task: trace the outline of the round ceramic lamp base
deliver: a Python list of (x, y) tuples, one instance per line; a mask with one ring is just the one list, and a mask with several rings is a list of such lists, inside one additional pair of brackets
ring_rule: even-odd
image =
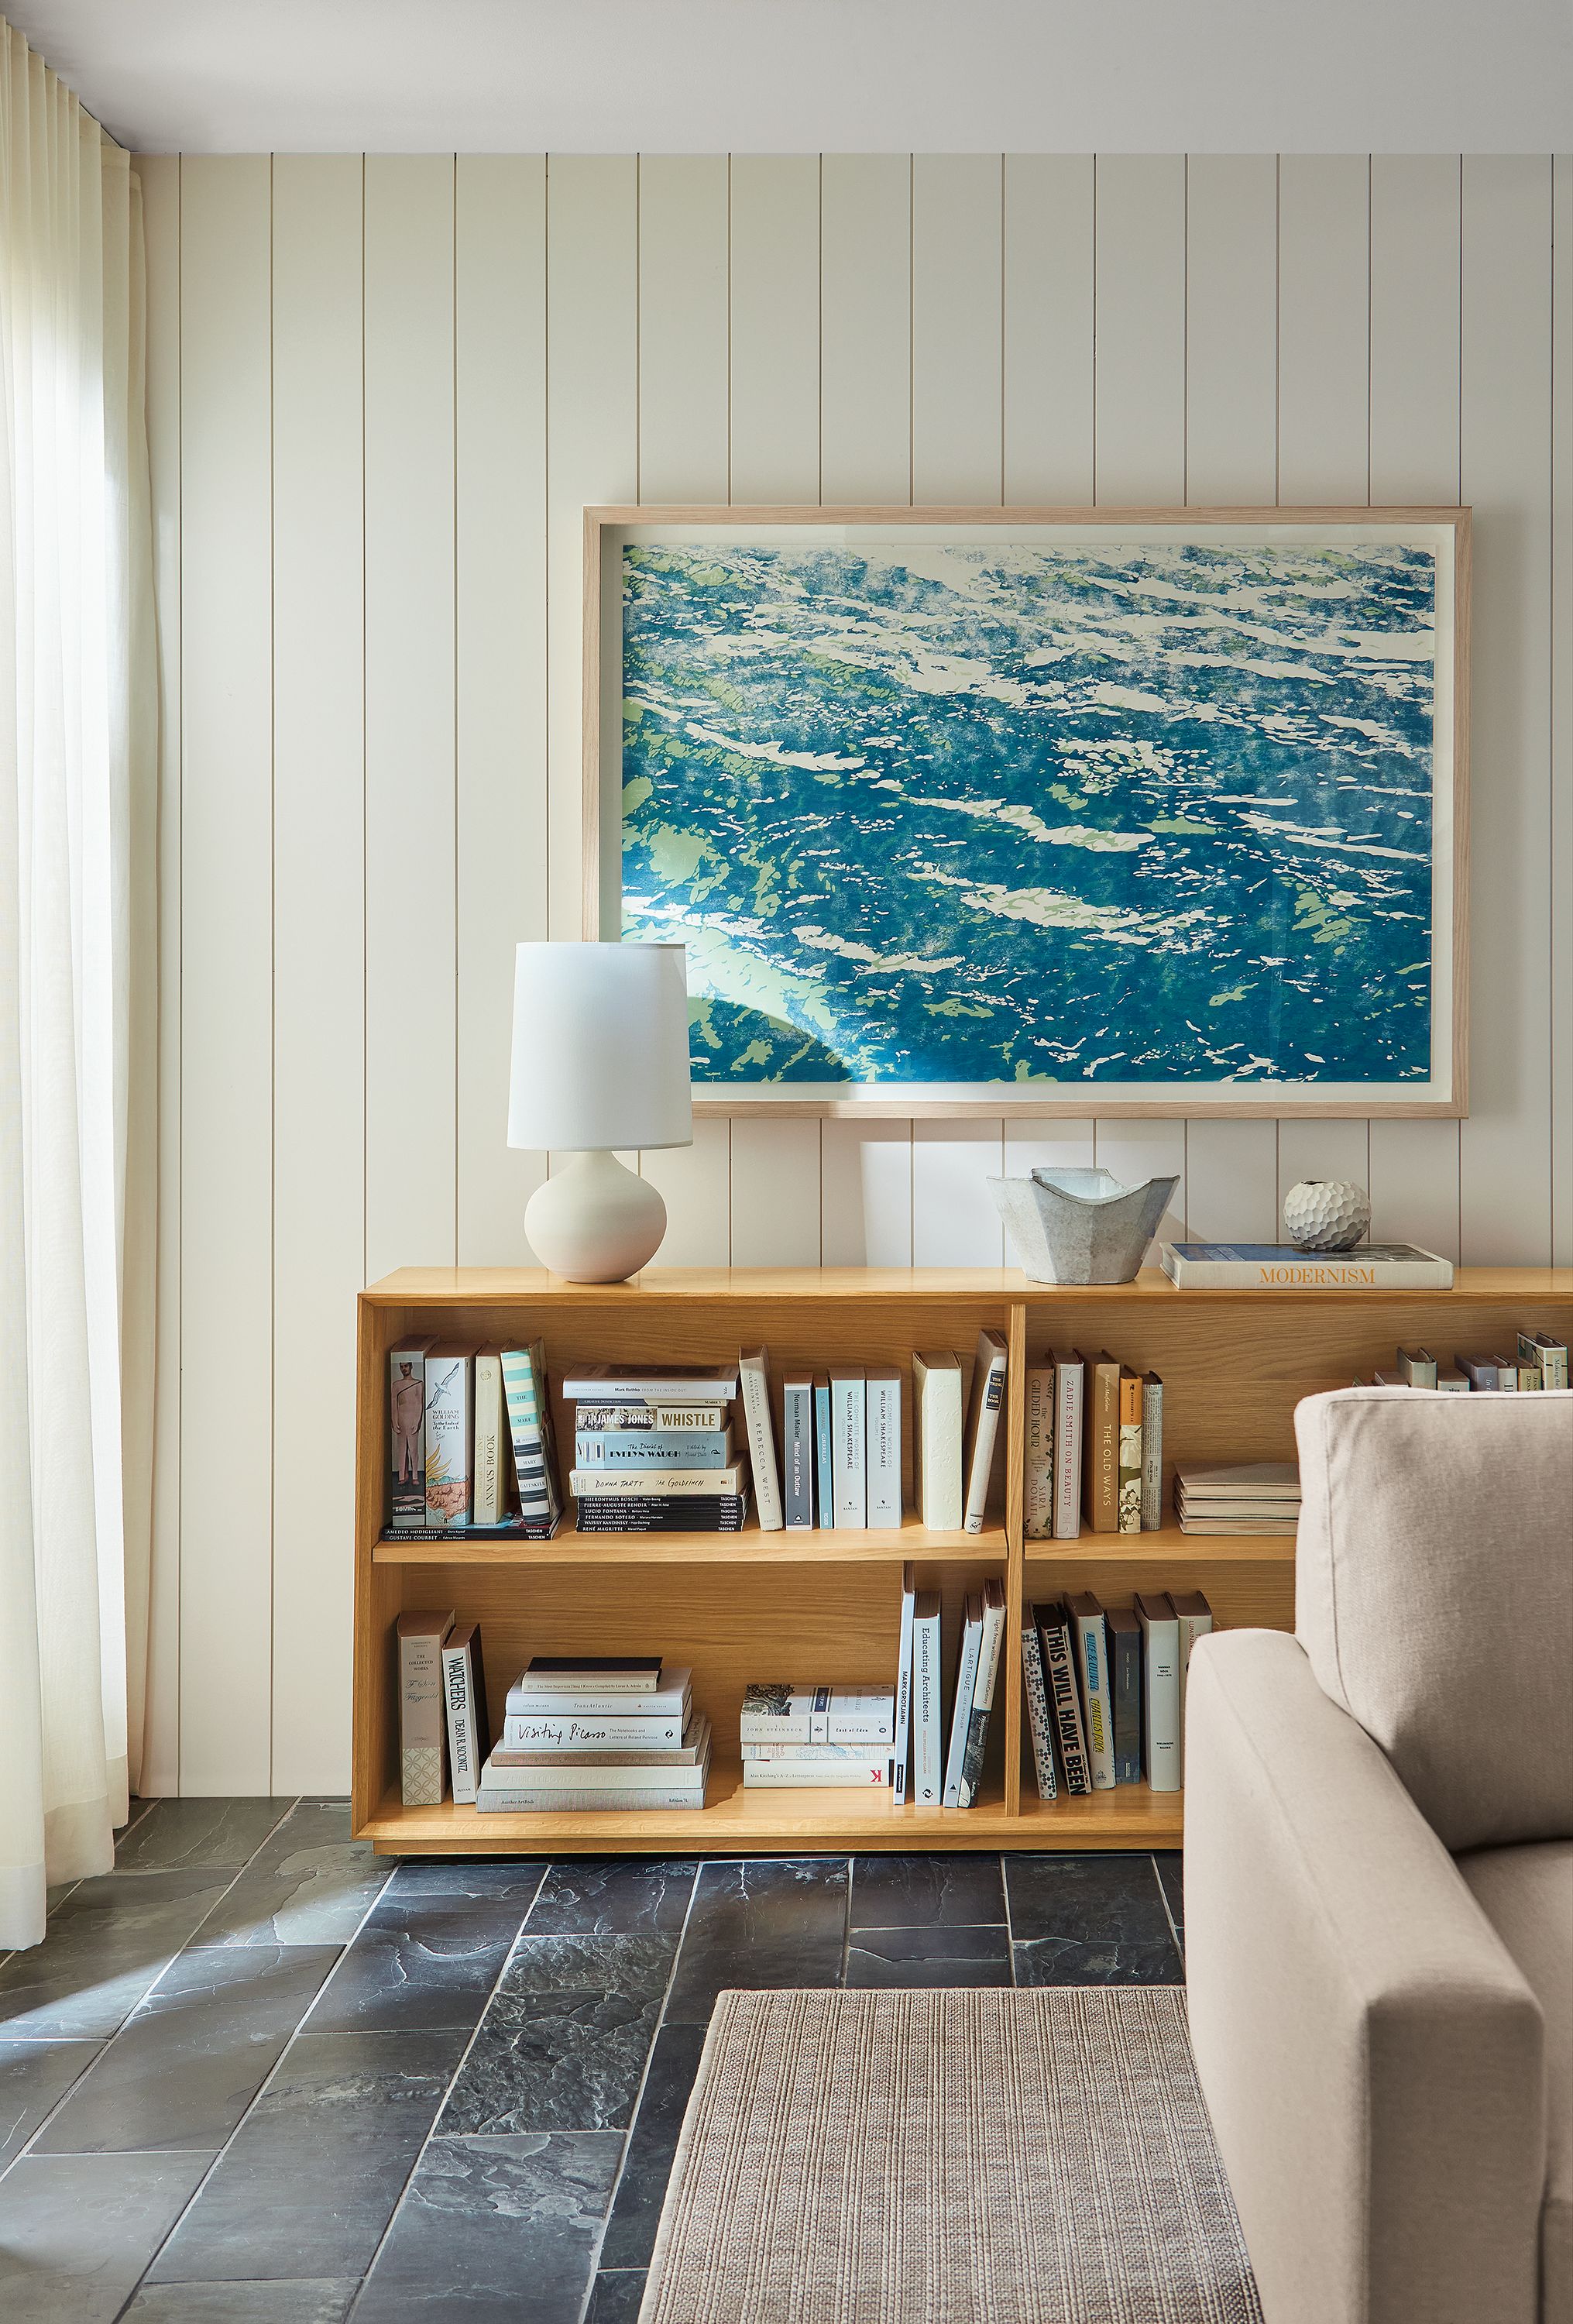
[(665, 1203), (657, 1189), (628, 1169), (611, 1151), (593, 1150), (577, 1154), (533, 1194), (525, 1214), (526, 1234), (538, 1259), (552, 1272), (575, 1282), (612, 1282), (625, 1279), (647, 1265), (660, 1245), (667, 1223)]

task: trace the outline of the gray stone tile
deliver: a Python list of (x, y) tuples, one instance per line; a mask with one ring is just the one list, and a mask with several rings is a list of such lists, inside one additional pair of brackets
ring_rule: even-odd
[(1182, 1965), (1172, 1941), (1081, 1941), (1068, 1938), (1047, 1938), (1015, 1943), (1016, 1982), (1022, 1987), (1122, 1984), (1182, 1984)]
[(22, 2157), (0, 2181), (0, 2313), (8, 2324), (112, 2324), (207, 2167), (210, 2156), (144, 2153), (91, 2157)]
[(529, 1920), (530, 1934), (603, 1934), (641, 1932), (682, 1932), (698, 1868), (694, 1861), (622, 1858), (576, 1860), (551, 1865)]
[(631, 2271), (602, 2271), (594, 2278), (590, 2302), (585, 2313), (584, 2324), (637, 2324), (646, 2282), (646, 2270)]
[(465, 1896), (499, 1903), (518, 1904), (521, 1914), (531, 1905), (549, 1867), (545, 1860), (498, 1860), (468, 1858), (456, 1860), (408, 1860), (398, 1863), (382, 1901), (389, 1903), (412, 1896)]
[(251, 2282), (355, 2276), (367, 2268), (418, 2156), (465, 2043), (461, 2032), (299, 2036), (151, 2272), (152, 2282)]
[(708, 2024), (717, 1992), (731, 1987), (759, 1989), (839, 1986), (841, 1981), (847, 1904), (846, 1858), (785, 1858), (703, 1864), (666, 2014), (667, 2022)]
[(98, 2055), (102, 2044), (96, 2040), (70, 2041), (0, 2039), (0, 2172), (15, 2157), (64, 2094)]
[(698, 2025), (665, 2026), (657, 2036), (599, 2261), (606, 2270), (642, 2269), (648, 2264), (683, 2121), (695, 2078), (707, 2029)]
[(11, 1956), (0, 1969), (0, 2032), (37, 2036), (81, 2037), (110, 2034), (139, 2002), (217, 1903), (233, 1875), (222, 1868), (121, 1876), (111, 1874), (83, 1880), (53, 1916), (43, 1944)]
[(1005, 1923), (1006, 1914), (1000, 1864), (998, 1855), (957, 1853), (944, 1855), (873, 1855), (856, 1858), (853, 1864), (850, 1922), (851, 1928), (930, 1928), (942, 1925), (974, 1927)]
[(124, 2312), (125, 2324), (342, 2324), (360, 2286), (360, 2277), (245, 2282), (145, 2284)]
[(175, 1870), (214, 1868), (239, 1871), (287, 1815), (293, 1803), (290, 1798), (163, 1798), (125, 1828), (115, 1849), (117, 1871)]
[(526, 1930), (446, 2102), (438, 2127), (442, 2134), (497, 2135), (558, 2130), (621, 2129), (630, 2122), (676, 1952), (676, 1938), (663, 1935), (533, 1936)]
[(971, 1928), (932, 1927), (854, 1931), (848, 1950), (846, 1981), (850, 1987), (934, 1987), (964, 1986), (1009, 1986), (1013, 1980), (1009, 1933), (1003, 1925)]
[(281, 2053), (339, 1955), (333, 1947), (189, 1950), (179, 1958), (50, 2123), (35, 2151), (60, 2154), (131, 2151), (217, 2151), (227, 2140)]
[(1171, 1932), (1152, 1857), (1147, 1854), (1023, 1854), (1007, 1858), (1006, 1870), (1012, 1933), (1018, 1942), (1049, 1938), (1132, 1943), (1169, 1942)]
[(598, 2234), (615, 2175), (622, 2140), (614, 2133), (576, 2132), (489, 2138), (437, 2138), (428, 2146), (357, 2305), (354, 2324), (579, 2324)]
[(346, 1944), (391, 1875), (391, 1864), (376, 1857), (370, 1844), (352, 1840), (349, 1806), (336, 1803), (297, 1805), (270, 1838), (196, 1939), (198, 1945)]
[(1184, 1933), (1182, 1856), (1180, 1851), (1165, 1851), (1155, 1856), (1154, 1860), (1160, 1883), (1175, 1930), (1182, 1942)]
[(312, 2031), (317, 2034), (378, 2027), (473, 2027), (478, 2022), (520, 1928), (523, 1904), (465, 1895), (424, 1894), (397, 1883), (371, 1914), (329, 1983), (313, 2016)]

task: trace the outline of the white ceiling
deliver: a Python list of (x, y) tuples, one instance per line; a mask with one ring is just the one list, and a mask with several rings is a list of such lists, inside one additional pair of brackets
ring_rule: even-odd
[(1573, 0), (11, 0), (5, 12), (120, 141), (143, 151), (1103, 151), (1544, 152), (1573, 145)]

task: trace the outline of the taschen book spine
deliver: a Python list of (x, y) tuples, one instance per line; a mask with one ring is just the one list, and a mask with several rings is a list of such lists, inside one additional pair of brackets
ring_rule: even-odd
[(453, 1625), (453, 1615), (412, 1609), (400, 1615), (397, 1623), (400, 1723), (400, 1796), (404, 1807), (440, 1805), (444, 1797), (446, 1753), (446, 1728), (441, 1648)]
[(983, 1528), (1006, 1379), (1007, 1354), (1005, 1343), (998, 1333), (986, 1330), (980, 1333), (973, 1383), (963, 1531), (979, 1534)]
[(1055, 1400), (1053, 1443), (1054, 1499), (1053, 1536), (1060, 1539), (1076, 1539), (1080, 1536), (1081, 1516), (1081, 1443), (1084, 1369), (1079, 1357), (1057, 1352), (1054, 1357)]
[(966, 1597), (963, 1632), (958, 1661), (950, 1737), (948, 1745), (943, 1803), (947, 1809), (960, 1806), (961, 1779), (980, 1663), (983, 1623), (981, 1597), (976, 1592)]
[(1081, 1681), (1089, 1768), (1094, 1791), (1116, 1787), (1111, 1698), (1107, 1671), (1107, 1636), (1102, 1609), (1091, 1592), (1082, 1592), (1069, 1601), (1073, 1620), (1079, 1674)]
[(1024, 1490), (1025, 1533), (1028, 1538), (1047, 1538), (1053, 1536), (1054, 1488), (1053, 1465), (1054, 1371), (1051, 1365), (1028, 1368), (1026, 1377), (1026, 1427)]
[(941, 1601), (938, 1591), (920, 1592), (915, 1603), (913, 1709), (914, 1718), (914, 1801), (920, 1807), (938, 1807), (942, 1804), (943, 1783), (942, 1740)]
[(811, 1378), (788, 1378), (783, 1385), (783, 1486), (784, 1516), (786, 1529), (812, 1529), (814, 1523), (814, 1390)]
[(744, 1352), (740, 1359), (740, 1387), (748, 1437), (759, 1522), (761, 1531), (782, 1530), (785, 1524), (776, 1453), (766, 1351), (762, 1348)]
[(866, 1416), (867, 1398), (866, 1376), (860, 1369), (832, 1370), (831, 1375), (834, 1520), (837, 1529), (864, 1529), (867, 1526)]
[(917, 1351), (913, 1360), (915, 1398), (915, 1477), (922, 1524), (933, 1532), (961, 1531), (963, 1515), (961, 1377), (958, 1359), (949, 1351)]
[(480, 1774), (488, 1744), (478, 1626), (472, 1624), (452, 1634), (441, 1651), (453, 1799), (456, 1803), (473, 1804), (476, 1797)]
[(1089, 1794), (1092, 1789), (1083, 1732), (1069, 1620), (1062, 1607), (1057, 1603), (1034, 1609), (1038, 1623), (1048, 1694), (1069, 1794), (1075, 1796)]
[(508, 1431), (500, 1351), (496, 1346), (479, 1349), (474, 1358), (472, 1526), (475, 1527), (504, 1522), (509, 1511)]
[(1045, 1801), (1056, 1798), (1058, 1788), (1054, 1766), (1052, 1725), (1038, 1633), (1029, 1613), (1020, 1631), (1024, 1689), (1023, 1696), (1032, 1747), (1035, 1779), (1039, 1798)]
[(898, 1639), (894, 1757), (894, 1792), (898, 1801), (906, 1797), (912, 1706), (915, 1614), (916, 1594), (915, 1567), (910, 1562), (904, 1564), (901, 1618)]
[(895, 1529), (902, 1525), (901, 1468), (901, 1389), (899, 1375), (891, 1370), (870, 1372), (866, 1382), (866, 1484), (867, 1524), (870, 1528)]
[(1158, 1531), (1163, 1526), (1163, 1379), (1154, 1371), (1142, 1375), (1142, 1453), (1141, 1530)]
[(980, 1790), (989, 1723), (997, 1685), (1006, 1618), (1005, 1593), (997, 1581), (990, 1581), (985, 1590), (978, 1668), (961, 1771), (958, 1805), (963, 1809), (974, 1807)]

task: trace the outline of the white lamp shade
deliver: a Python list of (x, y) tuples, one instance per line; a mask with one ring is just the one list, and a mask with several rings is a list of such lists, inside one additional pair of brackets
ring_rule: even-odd
[(523, 943), (517, 945), (508, 1139), (511, 1147), (565, 1151), (671, 1147), (692, 1143), (685, 950), (682, 944)]

